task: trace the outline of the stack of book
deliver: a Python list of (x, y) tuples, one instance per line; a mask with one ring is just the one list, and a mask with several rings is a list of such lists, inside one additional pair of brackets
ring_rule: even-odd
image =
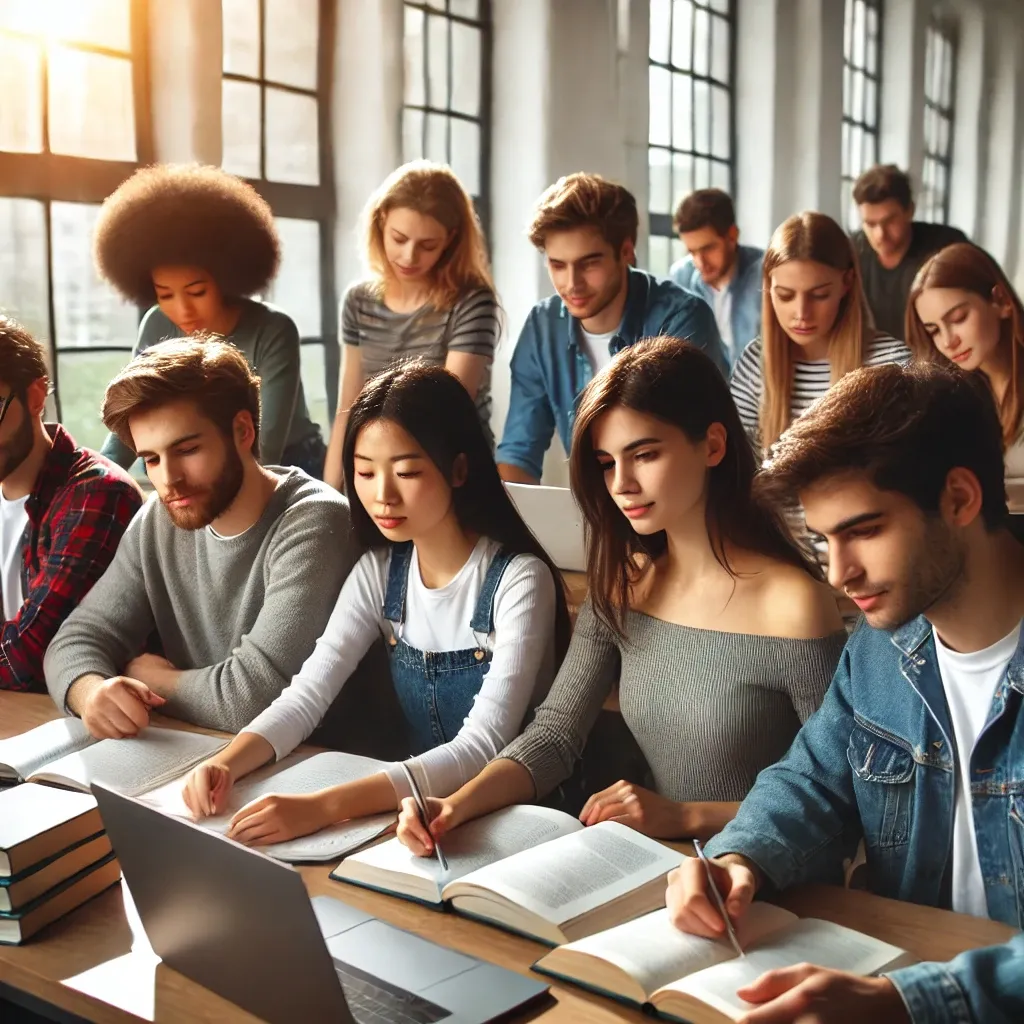
[(0, 791), (0, 944), (19, 944), (51, 922), (118, 882), (121, 871), (103, 827), (94, 797), (89, 795), (28, 783)]

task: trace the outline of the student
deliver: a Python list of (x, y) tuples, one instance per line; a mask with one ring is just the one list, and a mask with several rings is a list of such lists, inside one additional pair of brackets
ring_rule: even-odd
[[(265, 293), (277, 272), (281, 246), (270, 207), (246, 182), (215, 167), (158, 165), (137, 170), (103, 203), (95, 229), (94, 252), (98, 273), (129, 301), (149, 309), (140, 325), (135, 355), (163, 340), (199, 333), (221, 335), (239, 348), (261, 381), (260, 435), (262, 455), (265, 465), (297, 466), (315, 478), (322, 477), (325, 447), (318, 427), (309, 416), (301, 378), (299, 331), (286, 312), (251, 297)], [(104, 444), (102, 453), (127, 469), (135, 461), (132, 450), (111, 433)]]
[(142, 505), (141, 491), (125, 472), (91, 450), (79, 447), (59, 424), (44, 424), (42, 418), (50, 383), (43, 347), (19, 322), (0, 316), (0, 689), (44, 692), (43, 655), (59, 626), (107, 568), (133, 515)]
[[(762, 773), (731, 824), (707, 847), (732, 920), (741, 920), (753, 895), (767, 883), (780, 890), (803, 882), (841, 879), (844, 861), (865, 841), (870, 889), (885, 896), (1024, 926), (1022, 797), (1018, 780), (1024, 777), (1024, 713), (1022, 709), (1024, 586), (1024, 549), (1009, 535), (1003, 487), (1002, 430), (981, 382), (942, 367), (918, 364), (861, 370), (841, 380), (827, 397), (783, 435), (761, 477), (767, 496), (799, 493), (810, 526), (829, 541), (831, 580), (857, 602), (868, 621), (851, 638), (821, 710), (804, 726), (785, 758)], [(922, 963), (873, 980), (805, 966), (771, 972), (740, 992), (742, 999), (764, 1004), (748, 1021), (845, 1021), (1010, 1024), (1024, 1020), (1024, 936), (999, 946), (973, 950), (946, 964)], [(718, 938), (724, 927), (709, 899), (703, 865), (688, 861), (671, 877), (667, 903), (677, 928)]]
[(577, 173), (560, 179), (541, 196), (529, 232), (530, 242), (544, 254), (555, 295), (538, 303), (527, 317), (511, 361), (511, 388), (508, 413), (497, 457), (503, 479), (523, 483), (539, 483), (544, 455), (556, 429), (566, 451), (570, 448), (575, 406), (586, 384), (610, 362), (615, 353), (647, 336), (668, 335), (683, 338), (704, 349), (724, 374), (729, 364), (710, 307), (697, 296), (634, 268), (638, 218), (635, 199), (626, 189), (593, 174)]
[[(655, 791), (621, 782), (591, 796), (580, 815), (585, 825), (613, 819), (663, 838), (714, 834), (730, 819), (760, 770), (782, 756), (801, 724), (819, 705), (846, 640), (835, 601), (798, 553), (774, 514), (753, 502), (750, 489), (756, 466), (723, 378), (709, 356), (675, 339), (645, 340), (622, 353), (590, 384), (581, 399), (570, 460), (574, 492), (588, 524), (588, 599), (581, 609), (567, 656), (548, 696), (525, 731), (476, 777), (446, 800), (433, 802), (433, 838), (464, 821), (504, 806), (542, 798), (570, 774), (605, 699), (618, 681), (620, 710), (651, 768)], [(410, 805), (404, 805), (399, 834), (415, 853), (428, 853), (433, 844)]]
[(1024, 438), (1021, 431), (1024, 400), (1024, 305), (996, 262), (981, 249), (969, 243), (956, 243), (935, 254), (922, 266), (911, 289), (906, 314), (906, 338), (916, 358), (953, 363), (963, 371), (978, 371), (985, 377), (993, 395), (1002, 425), (1007, 488), (1015, 505), (1024, 490)]
[(763, 249), (738, 244), (739, 234), (732, 198), (725, 192), (715, 187), (696, 191), (685, 197), (676, 209), (672, 225), (690, 255), (672, 265), (669, 276), (676, 284), (701, 296), (711, 306), (730, 364), (734, 365), (745, 346), (759, 334), (762, 306), (761, 289)]
[(851, 244), (839, 224), (822, 213), (807, 212), (789, 217), (774, 233), (763, 261), (762, 335), (748, 346), (738, 360), (731, 379), (731, 391), (748, 436), (757, 451), (767, 450), (783, 431), (836, 381), (859, 366), (910, 359), (910, 353), (902, 343), (872, 329)]
[(854, 185), (853, 196), (861, 218), (862, 228), (852, 236), (866, 298), (876, 326), (881, 332), (902, 340), (907, 297), (916, 273), (930, 255), (952, 243), (968, 241), (962, 231), (947, 225), (915, 221), (910, 177), (894, 165), (877, 165), (863, 172)]
[[(387, 637), (393, 680), (417, 756), (406, 762), (424, 793), (445, 796), (459, 788), (519, 733), (524, 717), (545, 696), (568, 640), (569, 620), (558, 572), (517, 514), (500, 481), (474, 402), (454, 375), (442, 368), (418, 365), (395, 367), (370, 380), (350, 410), (344, 447), (345, 476), (358, 539), (368, 548), (347, 580), (317, 648), (282, 695), (223, 750), (192, 772), (185, 789), (186, 803), (197, 816), (221, 811), (234, 781), (272, 759), (287, 755), (310, 734), (376, 636)], [(394, 809), (410, 792), (401, 763), (383, 773), (301, 797), (273, 796), (253, 803), (236, 815), (229, 836), (259, 846), (306, 834), (345, 819)]]
[[(339, 494), (299, 470), (262, 467), (259, 462), (259, 383), (242, 354), (225, 341), (188, 339), (159, 343), (134, 358), (108, 386), (103, 403), (103, 423), (143, 461), (156, 493), (134, 519), (108, 569), (64, 623), (45, 654), (46, 685), (58, 708), (78, 715), (96, 738), (132, 736), (147, 725), (150, 707), (207, 728), (235, 732), (276, 699), (319, 636), (356, 555), (346, 502)], [(146, 645), (155, 631), (162, 654), (153, 653)]]
[(490, 444), (490, 375), (494, 351), (500, 329), (497, 303), (483, 233), (471, 199), (462, 184), (447, 166), (420, 160), (405, 164), (388, 176), (368, 203), (365, 215), (365, 260), (372, 276), (350, 287), (343, 298), (341, 314), (343, 342), (338, 411), (328, 450), (325, 480), (339, 489), (342, 485), (342, 453), (346, 416), (366, 380), (398, 361), (416, 357), (428, 363), (445, 366), (459, 378), (475, 401)]

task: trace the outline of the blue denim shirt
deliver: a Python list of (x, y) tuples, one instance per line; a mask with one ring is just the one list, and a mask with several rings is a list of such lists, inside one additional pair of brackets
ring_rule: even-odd
[[(732, 296), (731, 318), (732, 336), (732, 349), (727, 349), (730, 365), (734, 365), (745, 347), (760, 333), (762, 301), (762, 266), (764, 251), (755, 247), (740, 245), (737, 252), (737, 267), (729, 285)], [(704, 281), (692, 258), (688, 256), (673, 264), (669, 273), (670, 279), (682, 287), (702, 297), (714, 309), (712, 290)]]
[[(737, 852), (753, 860), (779, 889), (807, 881), (836, 881), (861, 837), (865, 841), (869, 889), (882, 896), (949, 909), (952, 895), (952, 853), (957, 753), (930, 625), (922, 616), (890, 634), (862, 625), (851, 637), (821, 708), (805, 724), (785, 758), (761, 773), (735, 819), (707, 846), (710, 856)], [(1024, 648), (1022, 638), (995, 693), (987, 722), (971, 756), (972, 804), (979, 856), (990, 918), (1018, 927), (1024, 925)], [(946, 963), (922, 963), (888, 974), (902, 995), (914, 1024), (1018, 1024), (1024, 1020), (1024, 935), (1016, 935), (1005, 944), (969, 951)]]
[[(496, 461), (516, 466), (540, 479), (543, 459), (556, 428), (566, 452), (570, 450), (572, 427), (578, 397), (594, 375), (582, 343), (579, 323), (569, 312), (557, 294), (536, 304), (527, 317), (511, 361), (511, 386), (509, 406), (503, 437), (496, 454)], [(668, 281), (660, 280), (645, 272), (629, 268), (628, 293), (623, 319), (609, 346), (612, 355), (646, 337), (665, 335), (684, 338), (704, 350), (727, 376), (728, 362), (711, 309), (704, 300)]]

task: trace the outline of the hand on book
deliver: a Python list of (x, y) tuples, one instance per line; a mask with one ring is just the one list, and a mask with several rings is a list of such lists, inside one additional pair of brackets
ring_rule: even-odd
[(77, 713), (92, 736), (98, 739), (132, 737), (149, 725), (149, 711), (166, 703), (165, 698), (154, 692), (144, 682), (125, 676), (117, 676), (107, 679), (95, 675), (79, 678), (68, 692), (68, 706)]
[(182, 794), (185, 804), (196, 820), (222, 812), (225, 807), (233, 785), (232, 775), (229, 768), (215, 759), (210, 759), (200, 764), (189, 773)]
[(747, 1002), (759, 1004), (757, 1008), (741, 1018), (739, 1024), (800, 1024), (805, 1021), (813, 1021), (817, 1024), (858, 1024), (869, 1019), (874, 1024), (909, 1024), (910, 1018), (902, 998), (892, 982), (885, 978), (865, 977), (804, 964), (768, 971), (750, 985), (738, 990), (737, 995)]
[(293, 795), (271, 794), (254, 801), (241, 809), (232, 819), (227, 837), (245, 845), (260, 846), (286, 841), (314, 833), (333, 823), (324, 808), (323, 791), (314, 793)]
[(760, 884), (758, 869), (748, 859), (736, 854), (730, 854), (725, 857), (709, 860), (706, 865), (696, 857), (687, 857), (680, 866), (669, 874), (666, 903), (672, 923), (681, 931), (711, 939), (720, 939), (727, 929), (709, 889), (708, 870), (712, 875), (723, 900), (727, 913), (734, 924), (746, 913)]
[(624, 781), (620, 781), (600, 792), (595, 794), (588, 799), (579, 816), (581, 822), (588, 827), (603, 821), (615, 821), (633, 828), (638, 831), (653, 838), (677, 838), (686, 833), (683, 814), (685, 806), (638, 785)]
[(434, 854), (434, 841), (439, 840), (461, 822), (456, 805), (449, 799), (425, 798), (426, 808), (430, 817), (429, 830), (424, 827), (414, 798), (408, 797), (402, 800), (397, 829), (397, 838), (417, 856), (426, 857)]

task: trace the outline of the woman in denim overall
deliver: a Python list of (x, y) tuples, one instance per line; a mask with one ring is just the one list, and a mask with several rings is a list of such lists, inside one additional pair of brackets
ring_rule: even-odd
[(366, 551), (351, 572), (317, 648), (282, 694), (221, 752), (192, 772), (185, 786), (185, 801), (197, 816), (222, 810), (234, 780), (293, 750), (314, 729), (376, 637), (384, 635), (396, 693), (414, 757), (370, 776), (303, 796), (271, 796), (255, 802), (237, 814), (229, 836), (258, 846), (304, 835), (346, 819), (395, 810), (409, 793), (408, 768), (425, 795), (446, 796), (474, 776), (521, 730), (526, 714), (544, 698), (568, 644), (569, 620), (559, 574), (519, 516), (503, 486), (472, 399), (455, 376), (442, 368), (413, 363), (389, 369), (368, 382), (350, 410), (342, 452), (354, 530)]

